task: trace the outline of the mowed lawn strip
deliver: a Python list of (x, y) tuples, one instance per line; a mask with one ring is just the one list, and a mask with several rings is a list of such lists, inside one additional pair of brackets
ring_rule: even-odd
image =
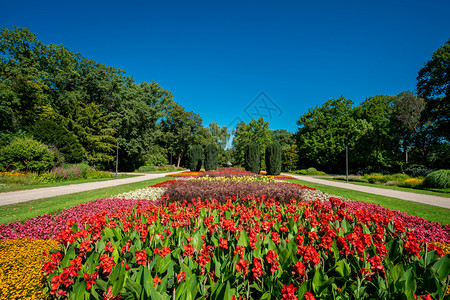
[(58, 212), (66, 208), (74, 206), (78, 204), (85, 203), (96, 199), (110, 197), (122, 193), (144, 188), (157, 183), (174, 179), (169, 177), (162, 177), (160, 178), (127, 184), (83, 192), (65, 195), (19, 203), (15, 204), (0, 206), (0, 224), (3, 224), (11, 222), (24, 221), (33, 217), (47, 213), (53, 213)]
[[(35, 189), (40, 188), (55, 187), (68, 185), (73, 184), (77, 184), (102, 181), (113, 180), (115, 179), (115, 174), (114, 177), (110, 178), (85, 179), (70, 180), (59, 182), (48, 183), (30, 184), (25, 185), (13, 184), (2, 184), (0, 187), (0, 192), (7, 192), (25, 190)], [(139, 176), (138, 174), (134, 175), (126, 174), (119, 174), (117, 179), (121, 179)]]
[[(376, 184), (361, 182), (349, 181), (349, 183), (357, 185), (358, 185), (381, 188), (396, 190), (408, 192), (428, 195), (444, 197), (450, 198), (450, 188), (444, 189), (429, 189), (409, 188), (396, 186), (392, 186), (380, 184)], [(327, 180), (337, 182), (345, 182), (345, 180), (337, 180), (332, 178), (326, 177), (316, 177), (319, 179)]]
[(335, 187), (294, 179), (285, 180), (285, 181), (297, 183), (318, 189), (323, 192), (333, 195), (344, 197), (352, 200), (378, 204), (386, 208), (393, 210), (399, 210), (408, 214), (418, 216), (430, 221), (435, 221), (440, 223), (443, 225), (450, 224), (450, 209), (443, 208), (425, 204), (410, 201), (402, 200), (395, 198), (372, 194)]

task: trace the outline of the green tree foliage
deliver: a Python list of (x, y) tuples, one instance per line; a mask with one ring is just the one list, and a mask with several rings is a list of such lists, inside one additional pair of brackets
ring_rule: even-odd
[(350, 151), (350, 155), (353, 169), (363, 169), (368, 166), (378, 169), (390, 169), (395, 163), (399, 157), (398, 148), (398, 141), (393, 131), (390, 117), (392, 111), (394, 96), (377, 95), (373, 97), (369, 97), (354, 109), (353, 118), (365, 120), (371, 125), (367, 127), (367, 133), (361, 136)]
[(294, 144), (289, 149), (283, 153), (283, 157), (282, 166), (284, 170), (290, 170), (294, 169), (298, 165), (299, 157), (298, 146)]
[(342, 98), (329, 100), (320, 107), (315, 107), (299, 118), (297, 122), (299, 127), (296, 135), (299, 154), (302, 158), (299, 162), (299, 168), (305, 168), (314, 166), (322, 170), (328, 171), (333, 170), (342, 170), (345, 166), (345, 149), (347, 145), (353, 146), (357, 140), (369, 130), (371, 125), (366, 120), (353, 118), (353, 101), (340, 97)]
[(0, 149), (0, 165), (1, 169), (34, 172), (42, 172), (50, 169), (54, 166), (55, 158), (55, 154), (47, 145), (28, 137), (26, 138), (19, 138), (14, 140), (8, 145)]
[(244, 163), (244, 154), (246, 145), (251, 142), (254, 142), (258, 144), (260, 151), (260, 156), (261, 160), (260, 164), (265, 169), (265, 149), (266, 145), (272, 141), (273, 137), (272, 132), (269, 127), (269, 123), (267, 122), (261, 117), (257, 120), (252, 120), (247, 124), (243, 121), (239, 123), (233, 132), (234, 137), (232, 142), (232, 146), (234, 151), (234, 158), (235, 164), (240, 165)]
[[(426, 129), (422, 134), (419, 143), (424, 140), (429, 142), (431, 136), (440, 146), (433, 145), (428, 149), (432, 149), (427, 153), (427, 151), (422, 151), (422, 157), (427, 156), (429, 161), (433, 164), (437, 162), (436, 158), (426, 154), (434, 153), (436, 147), (440, 149), (449, 149), (444, 145), (448, 145), (450, 141), (450, 38), (446, 43), (434, 52), (431, 59), (422, 67), (418, 73), (417, 82), (417, 92), (420, 97), (425, 98), (426, 102), (424, 117), (429, 124)], [(446, 153), (442, 157), (449, 157), (450, 153)], [(448, 163), (448, 161), (442, 160), (441, 163)]]
[(199, 145), (191, 145), (189, 148), (189, 154), (188, 152), (189, 160), (189, 169), (192, 171), (200, 171), (202, 166), (203, 155), (203, 151), (201, 146)]
[(244, 150), (245, 162), (245, 169), (256, 174), (260, 174), (261, 164), (260, 151), (260, 147), (257, 143), (253, 142), (251, 142), (246, 145)]
[(181, 163), (181, 159), (186, 156), (189, 145), (195, 144), (205, 146), (211, 142), (211, 137), (207, 129), (202, 124), (202, 120), (199, 115), (191, 111), (185, 111), (184, 107), (175, 102), (174, 104), (169, 107), (166, 115), (161, 122), (161, 127), (163, 134), (164, 132), (163, 142), (165, 146), (169, 151), (169, 153), (174, 153), (178, 160), (177, 167), (179, 167)]
[(204, 166), (206, 171), (213, 170), (217, 169), (218, 165), (218, 147), (214, 144), (210, 144), (206, 146), (204, 158), (205, 158)]
[(218, 159), (219, 165), (223, 166), (227, 166), (227, 164), (230, 160), (231, 159), (227, 153), (226, 148), (227, 150), (227, 144), (229, 140), (230, 136), (230, 134), (226, 126), (221, 126), (223, 127), (218, 126), (217, 122), (213, 122), (209, 124), (209, 132), (214, 143), (219, 146), (218, 151)]
[(278, 175), (281, 173), (282, 161), (282, 150), (281, 145), (277, 142), (273, 142), (275, 143), (270, 143), (266, 146), (265, 153), (266, 170), (268, 175)]
[[(35, 132), (36, 127), (51, 126), (48, 119), (43, 123), (42, 113), (50, 107), (58, 118), (51, 118), (52, 121), (62, 125), (64, 132), (69, 132), (85, 150), (79, 152), (87, 162), (107, 168), (111, 166), (113, 149), (116, 142), (113, 138), (118, 139), (120, 146), (120, 158), (122, 168), (132, 169), (142, 162), (144, 157), (157, 142), (162, 140), (162, 130), (158, 120), (166, 116), (168, 108), (173, 106), (173, 97), (169, 91), (165, 90), (156, 83), (136, 83), (121, 70), (103, 65), (72, 52), (61, 45), (45, 44), (37, 40), (36, 35), (27, 29), (21, 28), (8, 29), (3, 28), (0, 34), (0, 114), (0, 144), (6, 145), (15, 136), (22, 132)], [(80, 149), (76, 142), (73, 147), (66, 145), (65, 153), (70, 162), (76, 162), (79, 158), (73, 149)], [(61, 144), (60, 138), (49, 134), (41, 139), (52, 144)]]

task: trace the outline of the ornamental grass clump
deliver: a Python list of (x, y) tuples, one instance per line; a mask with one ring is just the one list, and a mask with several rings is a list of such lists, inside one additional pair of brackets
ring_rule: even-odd
[(446, 170), (442, 169), (444, 170), (440, 170), (432, 172), (425, 177), (424, 185), (431, 188), (436, 188), (443, 189), (450, 188), (450, 170)]
[(306, 203), (294, 200), (285, 204), (266, 197), (233, 200), (229, 196), (224, 204), (216, 201), (186, 201), (143, 208), (139, 206), (132, 210), (120, 210), (107, 217), (107, 211), (86, 219), (85, 227), (70, 222), (57, 238), (65, 249), (51, 253), (43, 271), (47, 278), (47, 288), (54, 299), (83, 295), (85, 299), (170, 299), (228, 299), (234, 298), (255, 299), (274, 299), (304, 297), (308, 299), (414, 299), (414, 295), (442, 300), (446, 291), (446, 280), (450, 270), (450, 255), (446, 255), (435, 245), (423, 243), (398, 220), (393, 220), (391, 215), (374, 214), (364, 210), (348, 213), (346, 203), (332, 197), (328, 204), (318, 201)]
[(43, 264), (49, 260), (43, 256), (43, 252), (47, 252), (60, 249), (57, 242), (53, 240), (38, 240), (18, 239), (12, 240), (0, 241), (0, 299), (49, 299), (49, 295), (43, 292), (45, 279), (42, 273)]

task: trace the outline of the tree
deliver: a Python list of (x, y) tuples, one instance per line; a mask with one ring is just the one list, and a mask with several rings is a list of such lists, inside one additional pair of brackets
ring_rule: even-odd
[(295, 168), (298, 164), (299, 158), (299, 154), (297, 148), (298, 148), (296, 144), (292, 145), (291, 146), (287, 151), (283, 153), (283, 158), (282, 165), (284, 170), (289, 170), (289, 171), (293, 168)]
[(206, 171), (212, 170), (216, 170), (218, 165), (218, 147), (214, 144), (210, 144), (206, 146), (205, 151), (205, 156), (204, 154), (205, 159), (204, 166)]
[(450, 38), (446, 43), (433, 53), (432, 58), (422, 67), (418, 73), (417, 82), (417, 92), (420, 97), (425, 98), (427, 103), (426, 112), (429, 118), (435, 125), (434, 133), (439, 137), (446, 140), (446, 142), (450, 142), (450, 57)]
[(352, 101), (342, 97), (338, 99), (330, 99), (320, 107), (315, 107), (299, 118), (297, 122), (299, 127), (296, 134), (299, 155), (303, 158), (299, 162), (299, 168), (315, 167), (327, 171), (340, 170), (344, 167), (345, 153), (346, 145), (353, 146), (357, 139), (366, 133), (370, 126), (367, 121), (353, 118), (353, 112)]
[(424, 99), (416, 96), (410, 92), (402, 92), (393, 99), (393, 104), (391, 116), (391, 120), (400, 141), (405, 157), (405, 162), (407, 165), (409, 160), (408, 153), (414, 144), (413, 141), (417, 136), (421, 128), (421, 116), (425, 107), (425, 103)]
[(281, 173), (282, 159), (282, 152), (281, 145), (277, 142), (272, 142), (274, 143), (269, 143), (266, 147), (265, 153), (266, 169), (268, 175), (278, 175)]
[(272, 141), (273, 135), (269, 127), (269, 123), (267, 122), (261, 117), (257, 120), (252, 119), (248, 124), (242, 121), (238, 124), (236, 128), (233, 132), (234, 137), (232, 142), (232, 146), (234, 151), (234, 159), (236, 164), (244, 164), (244, 150), (247, 144), (251, 142), (255, 142), (259, 145), (260, 153), (261, 164), (264, 169), (265, 167), (265, 148), (268, 143)]
[(168, 109), (166, 116), (162, 119), (161, 124), (162, 132), (164, 133), (163, 142), (168, 150), (173, 152), (178, 159), (177, 166), (178, 168), (181, 163), (181, 159), (186, 156), (187, 150), (191, 144), (196, 144), (204, 146), (211, 142), (211, 137), (207, 129), (203, 127), (202, 120), (199, 115), (191, 111), (185, 111), (183, 106), (175, 102)]
[(190, 145), (189, 148), (188, 157), (189, 155), (189, 169), (192, 171), (197, 171), (197, 172), (201, 170), (203, 157), (203, 151), (201, 146), (199, 145)]
[(245, 162), (245, 169), (256, 174), (260, 174), (261, 165), (260, 152), (260, 148), (258, 144), (254, 142), (251, 142), (246, 145), (244, 150)]
[(209, 128), (208, 128), (212, 138), (212, 140), (215, 144), (219, 146), (218, 151), (218, 161), (221, 166), (226, 166), (230, 159), (227, 154), (226, 151), (227, 144), (230, 137), (230, 134), (226, 126), (221, 126), (223, 127), (218, 126), (217, 122), (213, 122), (209, 124)]
[(354, 118), (359, 119), (366, 120), (370, 126), (367, 129), (367, 133), (361, 136), (355, 144), (351, 152), (351, 160), (353, 168), (358, 169), (364, 169), (368, 167), (377, 170), (384, 170), (392, 168), (396, 163), (398, 156), (398, 141), (394, 133), (390, 117), (392, 111), (394, 96), (378, 95), (377, 96), (369, 97), (354, 109)]

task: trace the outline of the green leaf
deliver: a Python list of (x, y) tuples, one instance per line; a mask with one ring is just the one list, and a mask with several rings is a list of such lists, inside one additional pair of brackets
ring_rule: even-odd
[(84, 298), (84, 292), (85, 292), (87, 287), (86, 282), (83, 281), (78, 283), (73, 287), (73, 289), (75, 297), (74, 299), (77, 300), (83, 300)]
[(192, 247), (193, 247), (198, 251), (200, 251), (202, 249), (203, 245), (203, 241), (200, 233), (198, 232), (196, 232), (191, 242)]
[(166, 255), (161, 261), (158, 269), (160, 274), (163, 274), (168, 268), (172, 260), (170, 255)]
[(121, 269), (118, 280), (114, 283), (112, 288), (112, 292), (114, 296), (118, 296), (122, 290), (125, 284), (128, 274), (126, 270), (125, 271), (125, 266)]
[(130, 291), (136, 295), (136, 300), (141, 295), (142, 291), (142, 286), (136, 282), (132, 280), (129, 278), (127, 278), (125, 285), (125, 289), (129, 291)]
[(447, 254), (443, 256), (433, 265), (434, 268), (437, 272), (439, 279), (442, 281), (446, 279), (450, 273), (450, 254)]
[(390, 270), (390, 278), (393, 280), (390, 282), (394, 283), (398, 281), (402, 276), (405, 272), (404, 269), (404, 265), (401, 263), (400, 263), (396, 265)]
[(270, 300), (272, 296), (270, 292), (265, 292), (260, 299), (261, 300)]
[(105, 240), (109, 240), (110, 239), (114, 236), (115, 236), (115, 235), (111, 228), (107, 227), (106, 226), (103, 230), (103, 235)]
[(336, 265), (336, 271), (340, 276), (344, 278), (348, 278), (350, 274), (350, 267), (346, 261), (344, 260), (341, 260), (337, 261), (335, 265)]
[(234, 295), (234, 289), (231, 289), (230, 287), (230, 283), (228, 280), (227, 283), (224, 296), (223, 299), (226, 300), (231, 300), (233, 295)]
[(241, 230), (240, 237), (237, 244), (239, 246), (247, 247), (249, 244), (249, 239), (246, 231), (245, 230)]
[(412, 268), (409, 268), (402, 276), (400, 279), (400, 281), (404, 282), (405, 291), (412, 291), (413, 293), (415, 292), (417, 287), (415, 278), (414, 277), (414, 273), (412, 272)]

